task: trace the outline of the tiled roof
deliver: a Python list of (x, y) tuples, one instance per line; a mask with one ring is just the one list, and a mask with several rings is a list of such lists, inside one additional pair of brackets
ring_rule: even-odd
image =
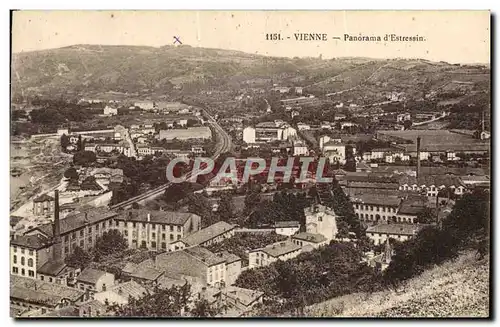
[(104, 271), (91, 268), (85, 268), (81, 273), (76, 279), (80, 282), (91, 284), (96, 284), (100, 278), (106, 274), (106, 272)]
[(75, 301), (84, 295), (86, 293), (77, 289), (33, 279), (19, 276), (10, 275), (11, 297), (15, 297), (20, 299), (24, 299), (28, 301), (36, 301), (34, 300), (42, 301), (46, 300), (56, 304), (60, 299), (65, 298), (71, 301)]
[(235, 226), (223, 221), (220, 221), (185, 237), (179, 240), (190, 246), (198, 245), (208, 241), (235, 228)]
[(50, 260), (40, 267), (37, 272), (41, 274), (53, 276), (58, 276), (64, 268), (68, 267), (67, 266), (62, 260), (56, 261), (54, 261)]
[(10, 242), (11, 245), (14, 245), (27, 248), (36, 250), (44, 248), (52, 244), (51, 239), (39, 234), (35, 235), (26, 235), (14, 236), (14, 237)]
[(421, 229), (427, 225), (404, 224), (380, 224), (368, 228), (365, 233), (379, 233), (393, 235), (414, 235)]
[(216, 255), (220, 255), (225, 260), (226, 264), (230, 264), (237, 261), (241, 261), (242, 260), (239, 256), (229, 252), (230, 251), (225, 250), (217, 253), (216, 254)]
[(127, 299), (131, 296), (133, 298), (137, 299), (141, 298), (147, 294), (147, 289), (138, 283), (134, 281), (129, 281), (127, 282), (118, 284), (109, 289), (109, 291), (111, 291)]
[(300, 225), (301, 224), (297, 221), (278, 221), (276, 222), (275, 223), (275, 228), (280, 228), (295, 227), (299, 227)]
[(245, 304), (243, 305), (248, 306), (250, 305), (261, 297), (262, 297), (264, 293), (263, 292), (254, 290), (248, 289), (232, 286), (227, 286), (226, 289), (226, 295), (233, 298), (238, 299), (240, 303)]
[(287, 254), (291, 252), (297, 251), (301, 249), (301, 247), (289, 241), (285, 241), (283, 242), (279, 242), (272, 244), (260, 249), (253, 250), (250, 252), (261, 251), (262, 251), (273, 257), (279, 257), (283, 255)]
[(185, 275), (189, 276), (202, 278), (206, 277), (207, 264), (203, 262), (199, 259), (191, 255), (184, 251), (177, 251), (173, 252), (169, 252), (163, 253), (157, 256), (155, 260), (155, 264), (157, 269), (164, 271), (168, 274)]
[(401, 199), (397, 196), (393, 196), (374, 194), (363, 194), (358, 194), (350, 198), (353, 203), (360, 203), (365, 204), (376, 205), (389, 206), (396, 207), (400, 205)]
[(225, 258), (221, 255), (217, 255), (205, 248), (199, 246), (195, 246), (195, 247), (184, 249), (183, 251), (192, 256), (198, 259), (210, 266), (216, 265), (225, 262)]
[(50, 196), (47, 194), (42, 194), (42, 195), (34, 199), (33, 202), (41, 202), (50, 201), (54, 201), (54, 198)]
[[(117, 215), (117, 213), (108, 209), (104, 207), (99, 208), (94, 208), (90, 210), (84, 212), (80, 212), (76, 214), (72, 214), (63, 219), (60, 220), (60, 225), (61, 235), (68, 233), (81, 228), (88, 224), (94, 224), (95, 223), (112, 217)], [(47, 224), (34, 228), (41, 231), (49, 237), (52, 237), (52, 224)], [(87, 217), (88, 223), (85, 222), (85, 217)]]
[(416, 215), (422, 211), (423, 211), (425, 207), (425, 203), (419, 201), (403, 200), (398, 210), (398, 214)]
[(399, 180), (399, 185), (412, 185), (416, 184), (420, 186), (424, 185), (428, 187), (433, 185), (437, 187), (443, 186), (448, 187), (452, 185), (456, 187), (461, 186), (465, 186), (461, 180), (458, 176), (450, 175), (420, 175), (418, 178), (410, 176), (402, 176)]
[(299, 233), (292, 236), (293, 239), (296, 239), (314, 243), (319, 243), (323, 242), (327, 240), (325, 236), (320, 234), (316, 234), (304, 232), (300, 233)]
[(192, 213), (177, 212), (169, 211), (150, 210), (144, 209), (131, 209), (123, 212), (119, 214), (116, 218), (117, 219), (128, 221), (144, 222), (148, 222), (148, 215), (149, 215), (151, 223), (155, 223), (173, 225), (178, 225), (182, 226), (187, 222), (189, 218), (197, 216)]
[(128, 263), (127, 265), (123, 270), (123, 272), (126, 272), (129, 276), (141, 279), (143, 279), (151, 281), (155, 281), (164, 273), (161, 271), (153, 268), (142, 266), (144, 265), (135, 265), (135, 269), (129, 269), (131, 268)]

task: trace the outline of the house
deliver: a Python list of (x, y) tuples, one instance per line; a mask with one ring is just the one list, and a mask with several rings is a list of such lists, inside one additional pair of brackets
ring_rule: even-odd
[(335, 239), (338, 231), (336, 219), (337, 215), (335, 214), (334, 210), (327, 207), (323, 205), (317, 204), (313, 204), (313, 205), (304, 209), (304, 211), (306, 218), (306, 232), (312, 234), (321, 234), (326, 238), (328, 242)]
[(226, 317), (235, 317), (242, 316), (246, 313), (252, 310), (255, 305), (263, 302), (264, 292), (248, 289), (233, 286), (229, 286), (224, 289), (221, 294), (222, 298), (222, 303), (224, 303), (228, 309), (224, 310), (221, 316)]
[(355, 215), (362, 221), (369, 221), (373, 222), (386, 221), (394, 221), (401, 201), (400, 197), (396, 196), (391, 196), (383, 194), (369, 193), (364, 193), (362, 194), (358, 194), (351, 196), (351, 201), (353, 204)]
[(225, 261), (226, 273), (226, 285), (231, 285), (235, 283), (242, 271), (242, 260), (240, 257), (225, 250), (224, 251), (216, 253), (215, 254), (222, 257)]
[(134, 107), (137, 107), (143, 110), (153, 110), (154, 108), (154, 102), (149, 100), (146, 100), (142, 101), (138, 101), (134, 103)]
[(47, 194), (43, 194), (40, 196), (36, 197), (33, 201), (33, 212), (35, 216), (37, 216), (50, 215), (54, 213), (54, 198), (50, 196)]
[(37, 279), (37, 270), (47, 261), (50, 256), (52, 241), (51, 239), (43, 235), (15, 235), (10, 242), (10, 260), (11, 274), (18, 275), (34, 279)]
[(417, 234), (420, 230), (427, 225), (403, 224), (379, 224), (374, 226), (367, 228), (366, 232), (366, 236), (373, 240), (376, 245), (383, 244), (387, 239), (392, 238), (401, 242), (405, 241), (411, 238)]
[(12, 275), (10, 277), (10, 300), (11, 308), (25, 310), (33, 310), (40, 309), (42, 313), (53, 310), (59, 309), (84, 302), (90, 298), (87, 293), (80, 290), (64, 286)]
[(163, 272), (154, 268), (148, 267), (138, 264), (132, 262), (128, 262), (122, 270), (121, 274), (122, 278), (129, 278), (143, 285), (154, 285), (158, 284), (159, 279), (163, 276)]
[(189, 247), (200, 245), (201, 246), (206, 246), (218, 243), (222, 241), (227, 238), (233, 237), (236, 225), (229, 224), (223, 221), (221, 221), (216, 223), (198, 231), (193, 233), (174, 242), (169, 245), (170, 251), (174, 251), (183, 249)]
[(285, 261), (293, 258), (297, 256), (301, 253), (301, 246), (289, 241), (285, 241), (272, 244), (262, 248), (251, 250), (249, 252), (249, 269), (266, 266), (270, 264), (279, 260)]
[(290, 236), (296, 233), (300, 230), (300, 223), (297, 221), (279, 221), (275, 222), (275, 230), (276, 234), (288, 236)]
[(129, 298), (139, 299), (143, 297), (148, 294), (148, 290), (144, 287), (138, 283), (134, 281), (129, 281), (123, 283), (117, 284), (109, 288), (108, 290), (99, 292), (94, 295), (94, 299), (98, 301), (103, 304), (107, 303), (112, 304), (124, 305), (128, 304)]
[(308, 155), (309, 153), (309, 151), (307, 147), (303, 142), (299, 141), (295, 142), (293, 142), (293, 155), (296, 156)]
[(110, 228), (118, 230), (125, 238), (132, 249), (139, 248), (146, 248), (153, 251), (166, 250), (175, 242), (195, 233), (198, 232), (201, 225), (201, 217), (191, 213), (141, 209), (130, 209), (122, 212), (113, 219)]
[(103, 114), (107, 116), (113, 116), (118, 114), (118, 110), (117, 108), (113, 108), (109, 106), (105, 106), (105, 108), (103, 110)]
[(310, 130), (311, 128), (311, 126), (307, 124), (299, 122), (298, 124), (297, 122), (297, 128), (299, 131), (306, 130)]
[(91, 268), (86, 268), (78, 275), (76, 279), (77, 287), (81, 290), (88, 290), (92, 292), (97, 292), (106, 291), (106, 289), (114, 285), (115, 281), (115, 277), (113, 274), (103, 271)]
[(50, 260), (43, 264), (37, 271), (37, 279), (46, 282), (61, 285), (73, 284), (76, 276), (79, 274), (79, 270), (69, 266), (62, 260)]
[(323, 245), (326, 245), (328, 242), (327, 238), (323, 235), (319, 234), (315, 234), (304, 232), (300, 233), (291, 236), (291, 238), (293, 243), (302, 247), (306, 246), (307, 245), (311, 246), (313, 248), (317, 248)]

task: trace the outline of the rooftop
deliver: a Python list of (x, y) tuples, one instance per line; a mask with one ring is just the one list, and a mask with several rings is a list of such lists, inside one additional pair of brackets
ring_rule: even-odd
[(427, 225), (417, 224), (380, 224), (367, 228), (366, 233), (377, 233), (393, 235), (406, 235), (410, 236), (415, 235), (418, 231)]
[(183, 251), (192, 256), (200, 260), (210, 266), (216, 265), (222, 263), (226, 261), (222, 254), (217, 255), (205, 248), (198, 246), (190, 248), (188, 248), (183, 250)]
[(67, 266), (65, 262), (61, 260), (56, 261), (50, 260), (47, 262), (39, 268), (38, 268), (37, 272), (40, 274), (48, 275), (53, 276), (58, 276)]
[(192, 246), (202, 244), (214, 238), (231, 230), (236, 226), (223, 221), (220, 221), (185, 237), (180, 239), (183, 243)]
[(248, 289), (232, 286), (227, 286), (226, 289), (226, 294), (228, 297), (237, 298), (239, 301), (241, 303), (248, 307), (249, 306), (257, 300), (264, 295), (264, 293), (260, 291), (259, 291)]
[(109, 289), (109, 291), (113, 292), (127, 299), (130, 297), (137, 299), (142, 297), (147, 294), (148, 290), (138, 283), (134, 281), (130, 281), (122, 283), (121, 283), (114, 286)]
[(365, 204), (376, 205), (396, 207), (400, 205), (401, 199), (396, 196), (391, 196), (375, 194), (358, 194), (350, 198), (353, 203), (360, 203)]
[(100, 278), (106, 274), (106, 272), (104, 271), (91, 268), (85, 268), (81, 273), (76, 279), (80, 282), (91, 284), (96, 284)]
[(27, 248), (36, 250), (41, 249), (48, 246), (52, 244), (51, 239), (39, 234), (35, 235), (24, 235), (20, 236), (16, 235), (10, 242), (11, 245), (14, 245)]
[(278, 242), (259, 249), (253, 250), (250, 252), (261, 251), (262, 251), (273, 257), (279, 257), (288, 253), (300, 250), (301, 248), (300, 246), (293, 243), (289, 241), (285, 241), (283, 242)]
[(53, 197), (48, 195), (49, 194), (42, 194), (41, 196), (37, 197), (32, 201), (35, 202), (41, 202), (50, 201), (54, 201), (54, 199)]
[(196, 215), (192, 213), (177, 212), (171, 211), (152, 210), (142, 209), (132, 209), (121, 212), (116, 218), (116, 219), (139, 222), (148, 222), (148, 214), (149, 216), (149, 221), (152, 223), (164, 224), (173, 225), (178, 225), (182, 226), (187, 222), (189, 218), (196, 217)]
[(292, 236), (293, 239), (296, 239), (314, 243), (321, 243), (327, 240), (325, 236), (320, 234), (316, 234), (304, 232), (300, 233), (299, 233)]
[(276, 221), (275, 224), (275, 228), (287, 228), (296, 227), (300, 227), (300, 223), (297, 221)]

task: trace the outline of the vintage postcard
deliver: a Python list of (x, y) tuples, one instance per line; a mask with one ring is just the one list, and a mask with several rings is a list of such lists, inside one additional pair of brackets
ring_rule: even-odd
[(491, 126), (490, 11), (12, 11), (11, 43), (10, 242), (10, 314), (17, 318), (201, 317), (350, 318), (490, 318), (490, 186)]

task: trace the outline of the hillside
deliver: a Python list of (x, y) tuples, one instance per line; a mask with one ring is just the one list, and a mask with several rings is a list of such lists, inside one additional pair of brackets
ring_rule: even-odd
[(475, 252), (469, 252), (454, 260), (426, 271), (421, 275), (407, 281), (398, 291), (384, 291), (371, 294), (352, 294), (340, 297), (321, 303), (316, 304), (306, 308), (305, 314), (309, 317), (450, 317), (489, 317), (489, 260), (486, 258), (480, 261), (475, 260)]
[(188, 46), (165, 46), (160, 48), (141, 46), (121, 46), (76, 45), (62, 48), (12, 54), (12, 84), (13, 94), (88, 94), (94, 92), (115, 92), (134, 93), (163, 92), (171, 90), (174, 85), (182, 85), (196, 83), (211, 87), (231, 87), (238, 90), (246, 82), (254, 83), (256, 79), (261, 78), (266, 86), (276, 83), (288, 85), (302, 85), (323, 92), (333, 92), (363, 85), (374, 91), (394, 90), (413, 92), (425, 83), (431, 88), (439, 88), (454, 80), (461, 82), (471, 82), (470, 89), (485, 90), (489, 87), (490, 69), (477, 66), (464, 67), (441, 62), (435, 63), (424, 60), (384, 60), (364, 58), (341, 58), (330, 60), (321, 60), (317, 58), (283, 58), (269, 57), (228, 50), (200, 48)]

